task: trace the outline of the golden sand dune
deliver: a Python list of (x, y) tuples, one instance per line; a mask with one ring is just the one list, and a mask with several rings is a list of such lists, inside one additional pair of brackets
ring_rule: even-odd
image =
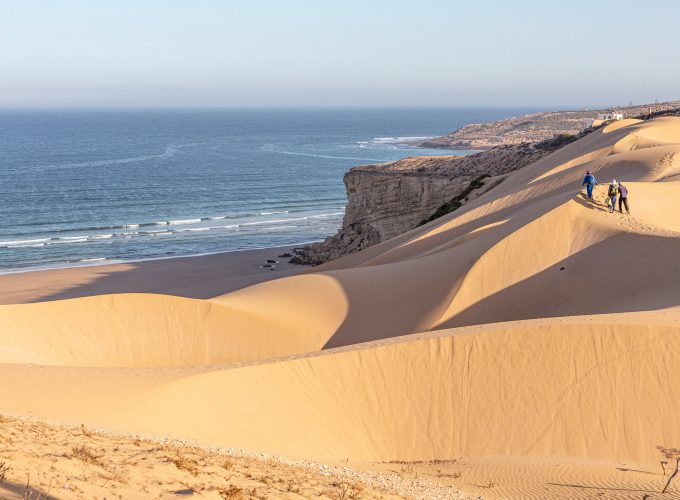
[(110, 367), (175, 367), (235, 363), (318, 349), (321, 345), (310, 335), (302, 335), (290, 325), (270, 319), (264, 314), (245, 312), (207, 301), (152, 294), (121, 294), (97, 296), (43, 303), (0, 306), (0, 362), (71, 366)]
[[(0, 307), (0, 411), (66, 422), (189, 439), (205, 443), (292, 456), (360, 461), (411, 461), (493, 456), (572, 457), (649, 464), (659, 462), (661, 449), (680, 448), (680, 400), (673, 370), (680, 365), (680, 225), (677, 177), (680, 173), (680, 118), (667, 117), (644, 122), (629, 120), (609, 125), (510, 175), (504, 182), (456, 212), (379, 245), (296, 276), (263, 283), (205, 301), (154, 295), (119, 295)], [(603, 203), (606, 183), (614, 177), (629, 187), (632, 215), (610, 214)], [(578, 190), (588, 168), (605, 185), (597, 187), (593, 203)]]
[[(634, 314), (565, 318), (469, 327), (393, 339), (369, 345), (237, 368), (143, 370), (4, 367), (0, 368), (3, 381), (13, 373), (23, 381), (3, 387), (4, 407), (15, 413), (31, 411), (43, 416), (95, 425), (105, 419), (109, 425), (131, 432), (177, 436), (214, 444), (294, 456), (364, 460), (429, 460), (460, 456), (548, 454), (654, 462), (659, 460), (658, 446), (671, 447), (680, 440), (680, 430), (673, 415), (680, 412), (679, 385), (672, 373), (680, 355), (680, 324), (672, 317), (664, 319), (650, 314)], [(40, 387), (46, 392), (39, 398), (25, 391), (25, 386)]]

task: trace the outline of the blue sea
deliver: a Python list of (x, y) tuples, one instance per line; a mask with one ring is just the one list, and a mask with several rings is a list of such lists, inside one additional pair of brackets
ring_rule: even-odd
[(452, 150), (434, 150), (405, 145), (404, 141), (441, 135), (469, 123), (494, 120), (526, 113), (528, 109), (344, 109), (49, 111), (21, 110), (0, 111), (0, 272), (129, 261), (298, 244), (321, 240), (340, 228), (346, 201), (342, 175), (353, 166), (391, 161), (410, 156), (452, 154)]

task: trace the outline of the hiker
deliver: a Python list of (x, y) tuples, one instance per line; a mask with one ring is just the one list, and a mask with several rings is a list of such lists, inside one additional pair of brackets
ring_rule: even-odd
[(588, 170), (582, 184), (586, 186), (587, 192), (587, 196), (591, 201), (593, 197), (592, 195), (594, 186), (598, 184), (598, 183), (592, 172)]
[(622, 206), (625, 206), (626, 212), (628, 214), (630, 214), (628, 202), (627, 200), (628, 196), (628, 190), (626, 186), (619, 182), (618, 189), (619, 195), (618, 208), (620, 213), (623, 214)]
[(607, 203), (609, 207), (609, 212), (613, 214), (616, 204), (616, 199), (619, 192), (619, 186), (616, 180), (617, 179), (613, 179), (611, 183), (609, 184), (608, 193), (609, 202)]

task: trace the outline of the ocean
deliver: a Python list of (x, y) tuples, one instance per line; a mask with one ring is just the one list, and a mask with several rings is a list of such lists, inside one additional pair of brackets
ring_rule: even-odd
[(525, 109), (316, 109), (56, 111), (18, 110), (0, 111), (0, 272), (120, 262), (299, 244), (325, 239), (340, 227), (346, 201), (342, 175), (355, 165), (392, 161), (409, 156), (454, 154), (451, 150), (424, 149), (402, 144), (404, 140), (438, 136), (469, 123), (494, 120), (530, 112)]

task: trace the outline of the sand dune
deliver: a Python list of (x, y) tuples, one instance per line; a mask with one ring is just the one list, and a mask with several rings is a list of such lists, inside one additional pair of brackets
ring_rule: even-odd
[[(3, 383), (4, 407), (14, 413), (33, 411), (50, 418), (96, 426), (103, 413), (111, 424), (126, 431), (176, 436), (221, 445), (294, 456), (386, 461), (391, 460), (417, 461), (459, 456), (548, 454), (658, 462), (658, 445), (672, 447), (680, 438), (675, 415), (679, 411), (678, 384), (672, 374), (680, 352), (680, 323), (648, 314), (619, 315), (530, 321), (447, 330), (365, 346), (238, 368), (142, 370), (90, 369), (47, 367), (40, 370), (1, 368), (3, 382), (10, 373), (21, 374), (22, 384)], [(49, 389), (39, 401), (24, 392), (23, 384)]]
[[(680, 361), (680, 224), (679, 211), (680, 118), (666, 117), (648, 121), (626, 120), (607, 126), (510, 175), (504, 182), (454, 213), (376, 246), (295, 276), (259, 284), (207, 300), (195, 300), (149, 294), (102, 296), (47, 303), (0, 306), (0, 412), (38, 416), (44, 419), (195, 440), (199, 442), (297, 457), (359, 461), (419, 461), (493, 457), (564, 457), (648, 465), (660, 462), (661, 449), (680, 448), (678, 383), (673, 375)], [(587, 168), (604, 184), (614, 177), (627, 183), (632, 215), (609, 214), (604, 205), (605, 185), (596, 188), (594, 203), (585, 199), (578, 189)]]
[(281, 322), (269, 320), (265, 315), (256, 315), (205, 301), (150, 294), (122, 294), (89, 297), (44, 303), (0, 306), (0, 362), (71, 366), (122, 367), (171, 367), (236, 363), (318, 349), (320, 345), (312, 336), (302, 334)]

